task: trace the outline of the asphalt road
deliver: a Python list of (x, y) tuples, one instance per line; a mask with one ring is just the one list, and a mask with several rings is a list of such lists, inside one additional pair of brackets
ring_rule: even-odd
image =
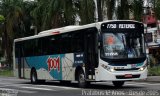
[(30, 80), (18, 79), (14, 77), (0, 77), (0, 96), (160, 96), (160, 83), (148, 82), (126, 82), (124, 86), (121, 88), (115, 88), (112, 84), (111, 82), (105, 82), (93, 83), (87, 88), (78, 88), (76, 83), (68, 83), (66, 82), (62, 84), (62, 83), (57, 82), (49, 81), (43, 84), (35, 85), (30, 84)]

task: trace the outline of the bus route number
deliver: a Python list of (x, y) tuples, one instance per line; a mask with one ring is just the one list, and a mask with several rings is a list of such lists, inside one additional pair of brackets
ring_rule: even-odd
[(117, 25), (115, 24), (107, 24), (107, 28), (114, 28), (112, 29), (117, 28)]

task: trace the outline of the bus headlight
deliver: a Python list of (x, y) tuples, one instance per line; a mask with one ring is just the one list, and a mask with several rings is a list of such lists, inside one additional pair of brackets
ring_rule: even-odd
[(143, 71), (147, 66), (145, 65), (141, 67), (140, 66), (139, 71)]
[(113, 72), (115, 71), (114, 68), (110, 68), (110, 71)]
[(101, 66), (105, 69), (111, 72), (114, 72), (115, 71), (114, 68), (111, 67), (103, 64)]

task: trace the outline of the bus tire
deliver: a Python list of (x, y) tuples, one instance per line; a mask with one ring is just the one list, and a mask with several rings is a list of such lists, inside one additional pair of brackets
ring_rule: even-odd
[(87, 84), (86, 80), (85, 79), (85, 75), (83, 71), (84, 70), (79, 70), (78, 73), (78, 86), (81, 88), (85, 88)]
[(32, 84), (37, 84), (38, 83), (37, 74), (36, 70), (34, 69), (32, 69), (31, 74), (31, 75), (30, 79)]
[(125, 81), (112, 81), (113, 85), (116, 87), (122, 87), (124, 85)]

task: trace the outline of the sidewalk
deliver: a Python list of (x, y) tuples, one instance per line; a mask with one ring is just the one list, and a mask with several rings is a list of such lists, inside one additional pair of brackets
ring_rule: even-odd
[(153, 82), (160, 82), (160, 76), (148, 76), (148, 78), (144, 81)]
[(138, 82), (151, 82), (160, 83), (160, 76), (148, 76), (146, 80), (141, 80)]

